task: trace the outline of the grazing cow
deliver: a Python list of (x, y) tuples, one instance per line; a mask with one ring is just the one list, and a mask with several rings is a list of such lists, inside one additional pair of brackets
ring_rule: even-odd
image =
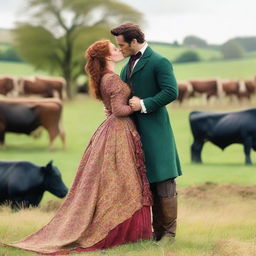
[(191, 154), (192, 162), (196, 162), (201, 163), (202, 161), (201, 157), (201, 153), (203, 146), (206, 141), (209, 141), (216, 145), (222, 149), (224, 149), (228, 146), (235, 143), (243, 144), (244, 148), (245, 158), (245, 164), (252, 164), (250, 153), (251, 149), (256, 150), (256, 108), (246, 110), (237, 112), (225, 113), (214, 113), (210, 112), (198, 111), (191, 112), (189, 118), (191, 130), (194, 138), (194, 142), (191, 146)]
[(46, 98), (50, 98), (54, 96), (53, 93), (52, 88), (51, 90), (50, 86), (46, 85), (43, 83), (36, 81), (32, 79), (23, 78), (19, 78), (21, 79), (18, 79), (19, 93), (21, 95), (39, 95)]
[(42, 97), (51, 98), (55, 96), (55, 92), (57, 92), (59, 98), (61, 99), (63, 98), (63, 94), (62, 92), (65, 84), (65, 80), (62, 78), (47, 78), (35, 76), (35, 80), (29, 79), (21, 78), (18, 80), (19, 90), (21, 95), (41, 95)]
[(205, 94), (206, 96), (207, 101), (213, 96), (219, 97), (219, 87), (218, 80), (214, 79), (212, 80), (191, 80), (188, 82), (192, 85), (194, 93)]
[(5, 132), (20, 133), (30, 134), (34, 131), (41, 126), (45, 128), (48, 132), (50, 141), (49, 148), (52, 148), (53, 142), (55, 138), (59, 135), (61, 138), (63, 145), (63, 149), (65, 146), (65, 132), (61, 129), (60, 124), (62, 109), (62, 102), (58, 99), (19, 99), (0, 99), (0, 145), (4, 143)]
[(58, 197), (61, 198), (65, 197), (68, 191), (67, 187), (65, 185), (62, 180), (60, 172), (57, 167), (52, 165), (52, 160), (45, 166), (38, 166), (30, 162), (24, 161), (0, 161), (0, 204), (9, 203), (13, 209), (19, 209), (22, 207), (27, 207), (31, 206), (36, 207), (38, 206), (42, 198), (45, 191), (48, 191)]
[(256, 79), (255, 81), (253, 80), (245, 80), (244, 82), (246, 90), (249, 96), (250, 99), (251, 95), (256, 94)]
[(224, 93), (228, 96), (234, 96), (240, 101), (244, 98), (250, 99), (252, 94), (254, 94), (256, 90), (256, 86), (254, 81), (250, 80), (244, 80), (246, 81), (239, 80), (241, 81), (236, 80), (238, 81), (228, 81), (222, 82), (222, 88)]
[(223, 81), (222, 84), (222, 89), (224, 93), (227, 96), (231, 98), (229, 99), (233, 99), (230, 97), (234, 96), (238, 98), (239, 100), (239, 94), (243, 92), (242, 91), (241, 84), (237, 81), (233, 80), (235, 81)]
[(184, 83), (178, 82), (178, 89), (179, 91), (177, 101), (179, 101), (180, 104), (182, 104), (184, 100), (194, 96), (193, 91), (193, 89), (191, 85), (189, 84), (191, 83)]
[(14, 89), (14, 82), (13, 78), (12, 78), (8, 76), (1, 76), (0, 79), (0, 94), (2, 94), (6, 96), (6, 95)]
[(45, 85), (46, 88), (51, 88), (52, 93), (54, 93), (54, 91), (57, 91), (58, 95), (60, 99), (63, 99), (63, 93), (64, 87), (66, 84), (66, 82), (64, 78), (60, 77), (42, 77), (36, 76), (36, 81), (40, 83)]

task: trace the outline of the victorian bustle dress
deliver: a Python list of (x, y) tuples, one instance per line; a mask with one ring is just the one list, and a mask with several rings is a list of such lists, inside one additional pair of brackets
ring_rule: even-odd
[(65, 200), (49, 223), (35, 233), (17, 242), (6, 245), (40, 254), (56, 255), (67, 254), (74, 252), (91, 251), (109, 248), (126, 243), (133, 242), (143, 239), (148, 239), (152, 236), (150, 211), (151, 195), (145, 169), (143, 152), (139, 135), (132, 120), (129, 116), (133, 112), (128, 104), (128, 100), (131, 93), (130, 88), (114, 72), (108, 72), (103, 75), (100, 87), (103, 103), (109, 114), (107, 118), (94, 133), (84, 153), (72, 186)]

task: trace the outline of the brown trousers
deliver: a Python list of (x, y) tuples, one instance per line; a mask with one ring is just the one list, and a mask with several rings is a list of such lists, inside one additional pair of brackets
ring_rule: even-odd
[(162, 237), (166, 235), (175, 237), (176, 233), (177, 206), (177, 199), (176, 184), (175, 179), (168, 179), (168, 180), (156, 183), (150, 184), (151, 189), (153, 197), (153, 207), (152, 205), (153, 221), (154, 235), (156, 240), (159, 241)]

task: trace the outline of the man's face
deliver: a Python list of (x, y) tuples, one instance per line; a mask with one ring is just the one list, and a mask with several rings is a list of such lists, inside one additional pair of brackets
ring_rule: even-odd
[(121, 52), (125, 58), (130, 56), (134, 54), (135, 52), (132, 46), (134, 45), (132, 43), (130, 44), (124, 41), (124, 39), (123, 35), (118, 35), (120, 36), (115, 36), (116, 42), (117, 44), (120, 48)]

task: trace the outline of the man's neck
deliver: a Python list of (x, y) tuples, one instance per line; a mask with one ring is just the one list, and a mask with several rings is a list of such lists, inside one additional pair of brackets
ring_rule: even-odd
[(144, 43), (138, 45), (136, 49), (134, 54), (138, 53), (145, 45), (146, 44), (146, 40)]

